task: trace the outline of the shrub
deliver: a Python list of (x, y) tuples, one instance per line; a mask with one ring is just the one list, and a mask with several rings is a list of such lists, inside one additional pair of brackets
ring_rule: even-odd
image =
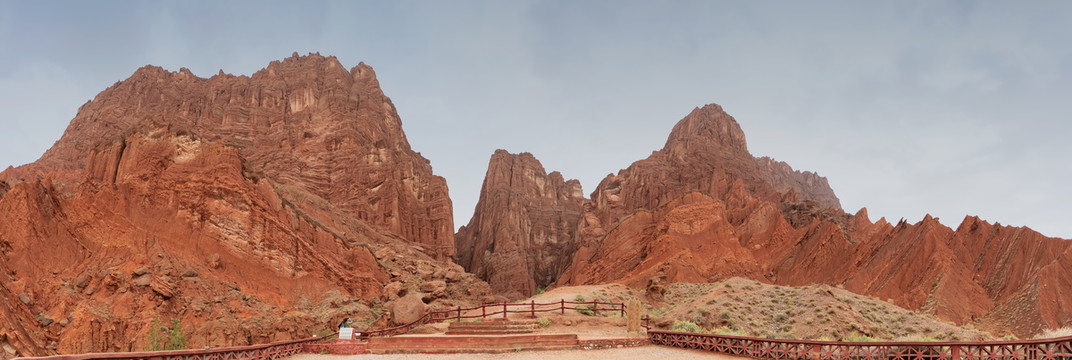
[(544, 293), (546, 291), (542, 288), (537, 288), (535, 292), (535, 295), (540, 295)]
[(877, 340), (869, 336), (864, 335), (860, 334), (853, 334), (843, 339), (843, 341), (850, 342), (872, 342), (877, 341)]
[(173, 319), (171, 330), (161, 326), (159, 316), (156, 316), (150, 324), (150, 330), (147, 336), (149, 342), (148, 351), (173, 350), (181, 350), (186, 348), (187, 342), (183, 331), (179, 319)]
[(1038, 339), (1044, 339), (1064, 337), (1072, 336), (1072, 327), (1062, 327), (1064, 328), (1052, 329), (1048, 329), (1043, 332), (1036, 337)]
[(692, 322), (686, 321), (675, 321), (672, 328), (673, 331), (685, 332), (696, 333), (702, 332), (702, 329), (696, 324)]
[(537, 321), (537, 323), (540, 327), (545, 328), (551, 327), (550, 326), (551, 324), (549, 319), (547, 318), (539, 318)]
[(723, 326), (722, 327), (714, 328), (708, 331), (708, 333), (716, 334), (720, 335), (739, 336), (748, 336), (745, 332), (739, 328), (735, 328)]
[(163, 331), (159, 323), (159, 316), (155, 316), (150, 325), (149, 333), (147, 335), (147, 339), (149, 343), (147, 350), (150, 351), (158, 351), (163, 350), (165, 340), (163, 336)]
[(185, 349), (187, 344), (187, 340), (182, 330), (181, 324), (179, 319), (173, 319), (172, 328), (167, 344), (167, 350), (181, 350)]

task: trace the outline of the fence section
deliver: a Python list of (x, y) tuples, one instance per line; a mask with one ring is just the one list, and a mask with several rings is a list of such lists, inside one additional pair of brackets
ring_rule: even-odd
[(96, 360), (100, 359), (121, 360), (145, 359), (150, 360), (272, 360), (287, 357), (301, 352), (303, 345), (325, 341), (333, 336), (315, 337), (305, 339), (277, 342), (267, 344), (209, 349), (142, 352), (96, 353), (72, 355), (61, 355), (45, 357), (25, 357), (17, 359), (24, 360)]
[[(334, 337), (334, 335), (258, 345), (196, 350), (159, 351), (151, 352), (96, 353), (73, 355), (61, 355), (45, 357), (24, 357), (19, 360), (130, 360), (135, 359), (158, 360), (273, 360), (301, 353), (303, 345), (321, 342)], [(510, 314), (526, 314), (534, 318), (538, 313), (557, 312), (564, 315), (567, 310), (584, 313), (589, 312), (593, 315), (610, 312), (625, 316), (626, 304), (595, 301), (583, 302), (561, 300), (557, 302), (543, 303), (516, 303), (484, 304), (480, 306), (431, 311), (416, 321), (399, 326), (364, 332), (365, 336), (387, 336), (405, 333), (420, 325), (451, 320), (500, 317), (505, 318)]]
[(507, 318), (509, 314), (520, 314), (535, 317), (539, 313), (557, 312), (564, 315), (567, 310), (593, 315), (598, 315), (602, 313), (615, 313), (625, 317), (626, 307), (625, 303), (602, 302), (598, 301), (582, 302), (562, 300), (557, 302), (539, 303), (532, 301), (528, 303), (511, 303), (487, 304), (471, 307), (458, 307), (454, 309), (437, 310), (429, 312), (416, 321), (398, 326), (364, 332), (368, 336), (386, 336), (402, 334), (424, 324), (453, 320), (497, 318)]
[(648, 334), (651, 344), (703, 350), (759, 359), (785, 360), (794, 359), (845, 360), (1027, 360), (1072, 360), (1072, 337), (1033, 340), (980, 342), (839, 342), (771, 339), (652, 330), (648, 329)]

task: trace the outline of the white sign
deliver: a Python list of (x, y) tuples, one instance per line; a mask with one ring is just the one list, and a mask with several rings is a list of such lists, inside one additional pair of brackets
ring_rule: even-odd
[(343, 327), (341, 328), (340, 329), (338, 339), (347, 340), (353, 339), (354, 329), (349, 327)]

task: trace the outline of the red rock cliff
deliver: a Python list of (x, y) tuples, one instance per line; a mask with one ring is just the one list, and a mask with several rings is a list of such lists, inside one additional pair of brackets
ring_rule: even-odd
[(207, 141), (217, 142), (237, 148), (249, 170), (282, 185), (295, 187), (329, 202), (350, 216), (419, 244), (430, 255), (442, 259), (453, 258), (453, 225), (451, 204), (444, 179), (434, 175), (429, 162), (411, 149), (394, 106), (381, 90), (373, 69), (362, 63), (347, 71), (335, 58), (314, 54), (299, 57), (296, 53), (292, 58), (273, 62), (250, 77), (221, 74), (208, 78), (199, 78), (184, 68), (175, 73), (151, 65), (139, 69), (129, 78), (117, 83), (82, 106), (60, 140), (36, 163), (1, 176), (0, 180), (32, 179), (50, 171), (78, 170), (86, 166), (86, 156), (100, 139), (127, 131), (143, 120), (157, 120), (197, 133)]
[(404, 287), (420, 276), (438, 286), (426, 299), (435, 307), (450, 293), (453, 299), (488, 296), (488, 286), (443, 260), (454, 257), (450, 202), (444, 179), (433, 175), (428, 161), (410, 149), (393, 106), (380, 90), (372, 69), (362, 63), (347, 72), (334, 58), (311, 55), (274, 62), (251, 77), (224, 75), (198, 79), (188, 71), (170, 72), (148, 65), (83, 105), (61, 139), (38, 162), (0, 172), (0, 238), (0, 360), (16, 356), (145, 350), (151, 321), (158, 316), (164, 325), (179, 320), (191, 346), (231, 346), (300, 338), (328, 330), (344, 316), (358, 318), (379, 316), (368, 309), (387, 300), (387, 309)]
[(645, 159), (638, 161), (615, 175), (608, 175), (592, 193), (593, 209), (601, 222), (613, 224), (636, 209), (653, 209), (691, 191), (699, 191), (727, 201), (734, 186), (740, 186), (752, 196), (768, 199), (777, 199), (790, 190), (803, 199), (814, 200), (827, 207), (840, 208), (840, 203), (824, 178), (808, 172), (797, 172), (782, 162), (775, 162), (768, 158), (755, 158), (747, 151), (745, 136), (736, 121), (715, 103), (695, 109), (675, 125), (663, 148)]
[(238, 150), (229, 146), (208, 142), (191, 133), (153, 124), (132, 128), (127, 136), (103, 142), (88, 153), (86, 164), (92, 171), (79, 183), (61, 183), (48, 178), (18, 183), (0, 199), (0, 211), (13, 221), (0, 222), (0, 274), (0, 318), (6, 319), (0, 333), (6, 349), (21, 354), (70, 353), (145, 350), (148, 325), (155, 316), (182, 321), (191, 346), (222, 346), (263, 342), (310, 335), (310, 326), (321, 321), (299, 310), (301, 302), (313, 300), (332, 290), (344, 289), (346, 298), (366, 299), (377, 297), (388, 276), (370, 251), (333, 235), (327, 227), (282, 202), (267, 178), (246, 177)]
[(840, 285), (851, 291), (890, 300), (903, 307), (925, 311), (958, 324), (971, 323), (1000, 333), (1011, 332), (1022, 337), (1035, 334), (1044, 329), (1065, 326), (1072, 321), (1072, 278), (1067, 260), (1072, 252), (1069, 241), (1045, 237), (1027, 228), (1000, 227), (969, 216), (955, 231), (928, 216), (919, 223), (890, 225), (884, 218), (873, 224), (864, 209), (854, 215), (843, 213), (825, 179), (811, 173), (795, 172), (783, 163), (749, 156), (737, 123), (714, 104), (697, 109), (676, 125), (663, 149), (604, 180), (593, 193), (591, 204), (586, 204), (579, 231), (581, 245), (557, 284), (588, 284), (617, 281), (641, 288), (651, 279), (665, 277), (666, 281), (712, 282), (738, 275), (781, 285), (806, 285), (816, 283)]
[(576, 247), (576, 235), (583, 197), (578, 180), (565, 181), (557, 171), (547, 174), (541, 164), (530, 153), (512, 154), (498, 149), (491, 158), (478, 203), (469, 224), (462, 227), (456, 235), (458, 262), (469, 271), (488, 281), (495, 291), (510, 298), (518, 298), (534, 295), (536, 288), (545, 288), (553, 282), (568, 264)]

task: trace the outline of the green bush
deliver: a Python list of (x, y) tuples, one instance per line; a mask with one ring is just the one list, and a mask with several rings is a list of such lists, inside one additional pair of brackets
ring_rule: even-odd
[(738, 327), (733, 327), (721, 326), (723, 327), (713, 328), (707, 331), (709, 333), (721, 335), (738, 336), (747, 336), (748, 334)]
[(160, 325), (159, 315), (153, 319), (150, 325), (149, 333), (147, 335), (147, 339), (149, 343), (147, 351), (174, 350), (182, 350), (186, 348), (187, 342), (183, 331), (179, 319), (173, 319), (171, 330)]
[(702, 329), (696, 324), (692, 322), (686, 321), (675, 321), (672, 328), (673, 331), (683, 332), (698, 333), (702, 332)]
[[(594, 316), (594, 313), (592, 309), (593, 305), (576, 305), (575, 310), (579, 311), (578, 312), (587, 316)], [(575, 302), (585, 302), (585, 298), (582, 295), (578, 294), (574, 299)]]
[(551, 323), (549, 319), (547, 318), (539, 318), (537, 321), (537, 323), (540, 327), (545, 328), (546, 328), (550, 327)]
[(173, 319), (172, 327), (170, 335), (167, 344), (167, 350), (181, 350), (185, 349), (187, 344), (187, 340), (183, 332), (179, 319)]
[(866, 335), (858, 334), (853, 334), (843, 339), (843, 341), (848, 342), (873, 342), (877, 341), (876, 339)]

